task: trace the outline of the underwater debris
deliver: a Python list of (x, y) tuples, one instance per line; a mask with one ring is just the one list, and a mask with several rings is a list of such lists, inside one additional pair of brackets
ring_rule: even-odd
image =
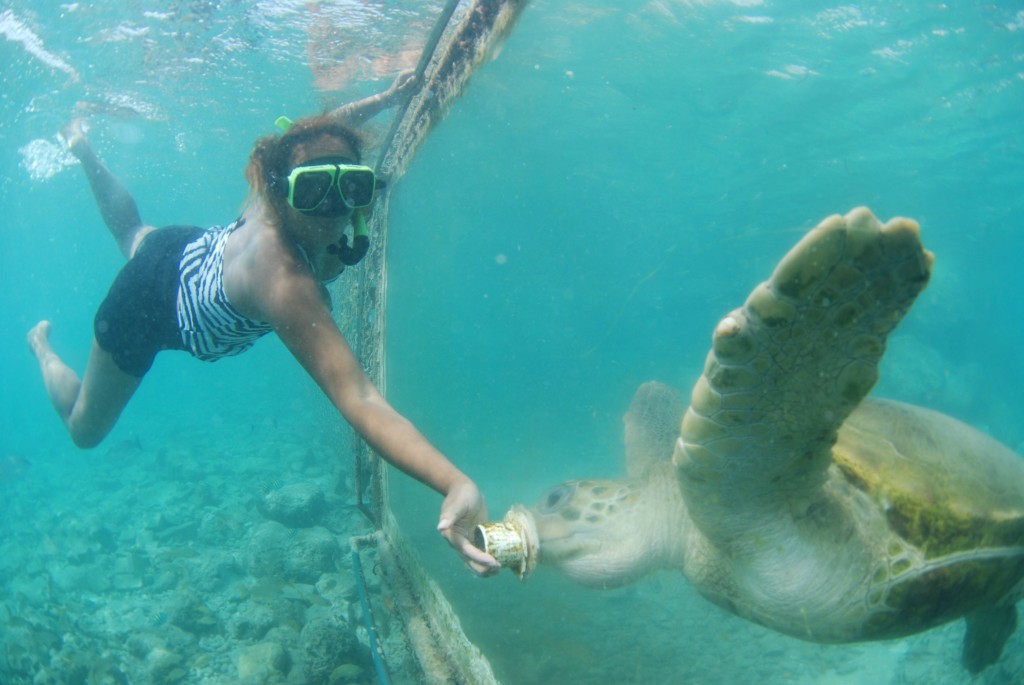
[(185, 631), (198, 636), (210, 635), (221, 632), (220, 623), (217, 617), (211, 610), (199, 597), (190, 594), (181, 598), (179, 605), (171, 610), (169, 619), (172, 624)]
[(27, 472), (31, 466), (31, 462), (19, 456), (13, 455), (9, 455), (0, 460), (0, 486), (11, 484), (22, 478)]
[(266, 495), (281, 488), (284, 484), (282, 480), (275, 478), (268, 481), (264, 481), (260, 486), (260, 492), (264, 495)]
[(326, 506), (326, 499), (323, 490), (316, 483), (295, 483), (286, 485), (267, 493), (257, 501), (257, 507), (263, 515), (284, 525), (294, 528), (305, 528), (318, 524), (324, 513)]

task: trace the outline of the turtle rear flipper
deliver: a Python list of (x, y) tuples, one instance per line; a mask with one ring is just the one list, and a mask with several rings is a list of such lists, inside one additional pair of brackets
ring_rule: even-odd
[(962, 655), (962, 664), (972, 675), (976, 675), (997, 661), (1001, 655), (1005, 644), (1016, 628), (1018, 621), (1016, 605), (1010, 605), (981, 610), (965, 616), (966, 626)]

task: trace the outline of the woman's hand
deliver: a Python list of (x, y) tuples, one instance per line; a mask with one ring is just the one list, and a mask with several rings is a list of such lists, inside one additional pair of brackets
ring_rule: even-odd
[(383, 96), (388, 106), (393, 106), (399, 98), (405, 96), (415, 90), (417, 83), (415, 76), (415, 70), (408, 69), (401, 72), (396, 78), (387, 91), (383, 92)]
[(487, 512), (483, 497), (475, 484), (469, 478), (458, 482), (450, 488), (442, 505), (440, 519), (437, 529), (463, 559), (467, 567), (477, 575), (488, 576), (496, 574), (500, 569), (500, 564), (491, 556), (474, 546), (472, 542), (476, 526), (487, 521)]

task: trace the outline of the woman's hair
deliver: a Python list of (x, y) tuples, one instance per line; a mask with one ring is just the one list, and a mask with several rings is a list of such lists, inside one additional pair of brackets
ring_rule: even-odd
[(272, 134), (262, 137), (255, 142), (245, 171), (245, 175), (250, 187), (251, 196), (265, 195), (279, 215), (284, 206), (284, 193), (280, 189), (280, 185), (285, 182), (292, 168), (292, 156), (298, 146), (325, 136), (332, 137), (344, 142), (351, 148), (356, 157), (356, 162), (360, 161), (363, 143), (358, 133), (331, 116), (321, 115), (302, 119), (293, 123), (283, 135)]

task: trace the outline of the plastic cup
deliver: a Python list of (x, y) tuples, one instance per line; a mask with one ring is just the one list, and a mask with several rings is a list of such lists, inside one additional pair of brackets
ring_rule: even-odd
[(511, 569), (520, 580), (525, 580), (536, 566), (538, 547), (538, 538), (532, 516), (522, 505), (514, 505), (501, 521), (478, 525), (475, 534), (474, 543), (478, 548), (491, 555), (504, 567)]

